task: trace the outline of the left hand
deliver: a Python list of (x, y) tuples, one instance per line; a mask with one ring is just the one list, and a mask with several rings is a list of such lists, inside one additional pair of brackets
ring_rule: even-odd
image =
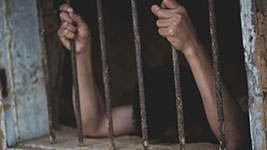
[(198, 39), (195, 30), (188, 14), (185, 8), (174, 0), (163, 0), (163, 1), (160, 8), (158, 5), (153, 5), (151, 8), (152, 12), (159, 18), (156, 23), (158, 27), (158, 31), (160, 35), (166, 38), (170, 42), (173, 47), (183, 53), (184, 53), (191, 50), (194, 45), (198, 44)]

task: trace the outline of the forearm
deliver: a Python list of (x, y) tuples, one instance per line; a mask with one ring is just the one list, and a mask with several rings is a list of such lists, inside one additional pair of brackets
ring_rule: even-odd
[[(218, 121), (217, 110), (215, 88), (214, 74), (212, 64), (210, 59), (205, 51), (204, 47), (200, 44), (197, 44), (190, 49), (192, 50), (186, 51), (185, 56), (187, 59), (191, 68), (198, 87), (202, 97), (206, 114), (211, 128), (216, 137), (219, 139), (218, 126)], [(243, 140), (249, 140), (249, 132), (247, 120), (239, 105), (238, 104), (225, 86), (222, 81), (222, 94), (224, 106), (225, 130), (228, 145), (231, 146), (231, 143), (239, 144), (235, 142), (243, 142)]]
[[(85, 135), (91, 135), (95, 133), (103, 123), (104, 118), (105, 114), (105, 109), (103, 100), (95, 84), (91, 60), (90, 51), (87, 51), (83, 54), (81, 54), (77, 55), (77, 71), (78, 75), (79, 93), (80, 97), (81, 115), (83, 124), (83, 128)], [(73, 103), (75, 107), (75, 102), (74, 91), (73, 93)]]

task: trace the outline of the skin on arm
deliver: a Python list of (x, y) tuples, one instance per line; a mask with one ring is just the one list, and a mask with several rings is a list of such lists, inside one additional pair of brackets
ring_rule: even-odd
[[(183, 53), (189, 63), (202, 98), (203, 100), (205, 110), (209, 124), (215, 136), (219, 139), (218, 126), (218, 121), (214, 78), (212, 63), (206, 52), (204, 46), (198, 41), (197, 35), (185, 8), (179, 4), (174, 0), (163, 0), (161, 6), (153, 5), (151, 9), (154, 14), (159, 18), (156, 23), (159, 29), (158, 30), (159, 34), (167, 39), (172, 45), (176, 49)], [(249, 130), (247, 119), (245, 115), (236, 101), (222, 82), (222, 93), (224, 106), (225, 129), (227, 148), (230, 149), (247, 149), (250, 143)]]
[[(107, 117), (104, 102), (102, 97), (98, 89), (95, 84), (91, 59), (91, 50), (92, 52), (91, 43), (91, 37), (89, 29), (87, 25), (79, 15), (74, 13), (73, 9), (67, 4), (63, 4), (60, 7), (61, 14), (60, 12), (61, 25), (58, 31), (58, 35), (61, 41), (66, 48), (70, 51), (70, 39), (75, 40), (77, 62), (77, 66), (79, 89), (82, 121), (83, 131), (85, 136), (98, 137), (108, 136), (108, 130), (106, 126)], [(131, 106), (123, 106), (112, 109), (113, 124), (114, 132), (114, 136), (119, 135), (128, 134), (134, 132), (134, 128), (132, 118), (132, 111), (133, 111)], [(74, 96), (73, 99), (74, 102)]]

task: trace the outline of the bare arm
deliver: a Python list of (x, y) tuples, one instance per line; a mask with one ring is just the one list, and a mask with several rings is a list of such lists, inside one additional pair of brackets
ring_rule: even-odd
[[(157, 25), (159, 28), (159, 34), (168, 39), (172, 46), (184, 54), (190, 66), (192, 71), (203, 100), (205, 110), (208, 120), (210, 126), (217, 139), (219, 138), (218, 127), (218, 121), (215, 91), (213, 69), (211, 61), (202, 45), (198, 40), (194, 28), (188, 15), (184, 7), (183, 7), (174, 0), (163, 0), (161, 7), (156, 5), (152, 6), (152, 12), (160, 19), (157, 21)], [(222, 84), (222, 91), (224, 103), (225, 124), (226, 140), (228, 149), (245, 149), (248, 147), (241, 147), (243, 146), (247, 146), (249, 142), (249, 132), (247, 120), (245, 116), (240, 107), (235, 100), (223, 83)]]
[[(78, 77), (80, 100), (83, 131), (85, 136), (90, 136), (99, 137), (108, 135), (108, 130), (106, 127), (106, 114), (104, 102), (102, 97), (99, 92), (98, 88), (96, 87), (95, 82), (93, 76), (93, 72), (91, 60), (91, 37), (90, 32), (86, 24), (79, 15), (75, 14), (70, 6), (66, 4), (60, 6), (60, 18), (62, 22), (61, 26), (58, 32), (59, 37), (65, 47), (70, 50), (70, 46), (69, 41), (71, 39), (75, 40), (76, 51), (77, 55), (77, 65)], [(116, 135), (128, 134), (134, 131), (132, 120), (132, 106), (124, 106), (122, 107), (117, 107), (112, 110), (114, 133)], [(76, 26), (72, 25), (76, 23)]]

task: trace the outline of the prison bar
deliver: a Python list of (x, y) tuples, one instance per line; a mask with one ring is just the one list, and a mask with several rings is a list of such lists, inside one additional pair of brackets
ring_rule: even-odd
[[(76, 111), (75, 116), (76, 114), (76, 120), (78, 132), (78, 136), (79, 146), (84, 146), (83, 137), (82, 124), (81, 115), (80, 102), (79, 93), (79, 89), (77, 73), (77, 68), (76, 55), (75, 42), (74, 40), (70, 40), (71, 56), (72, 67), (73, 81), (74, 90), (75, 98), (75, 105)], [(65, 1), (69, 4), (70, 4), (71, 0), (69, 0)]]
[(184, 124), (183, 107), (182, 96), (181, 89), (180, 74), (179, 61), (178, 56), (178, 52), (173, 46), (172, 49), (173, 69), (174, 75), (175, 87), (176, 101), (176, 105), (178, 126), (178, 133), (180, 146), (180, 150), (185, 150), (185, 137)]
[(106, 105), (106, 109), (108, 118), (108, 122), (109, 138), (109, 142), (112, 149), (115, 150), (114, 138), (113, 131), (112, 113), (111, 108), (111, 104), (110, 91), (109, 82), (108, 67), (106, 49), (106, 44), (104, 28), (103, 13), (102, 6), (102, 2), (101, 0), (97, 0), (97, 7), (98, 21), (99, 33), (101, 50), (102, 60), (103, 78), (104, 87), (105, 93)]
[(220, 147), (221, 150), (225, 150), (226, 149), (226, 145), (224, 127), (224, 121), (223, 102), (222, 95), (221, 82), (219, 66), (218, 55), (218, 47), (217, 34), (216, 23), (215, 4), (215, 0), (209, 0), (209, 14), (210, 26), (211, 42), (212, 46), (213, 62), (214, 73), (215, 83), (216, 94), (217, 110), (219, 126)]
[(131, 0), (132, 18), (133, 22), (133, 26), (135, 43), (135, 47), (136, 57), (137, 66), (138, 84), (139, 92), (141, 116), (142, 135), (143, 139), (143, 145), (145, 150), (147, 150), (149, 147), (148, 137), (147, 122), (145, 104), (145, 99), (144, 86), (144, 82), (142, 66), (141, 51), (141, 46), (140, 35), (138, 19), (137, 7), (136, 0)]

